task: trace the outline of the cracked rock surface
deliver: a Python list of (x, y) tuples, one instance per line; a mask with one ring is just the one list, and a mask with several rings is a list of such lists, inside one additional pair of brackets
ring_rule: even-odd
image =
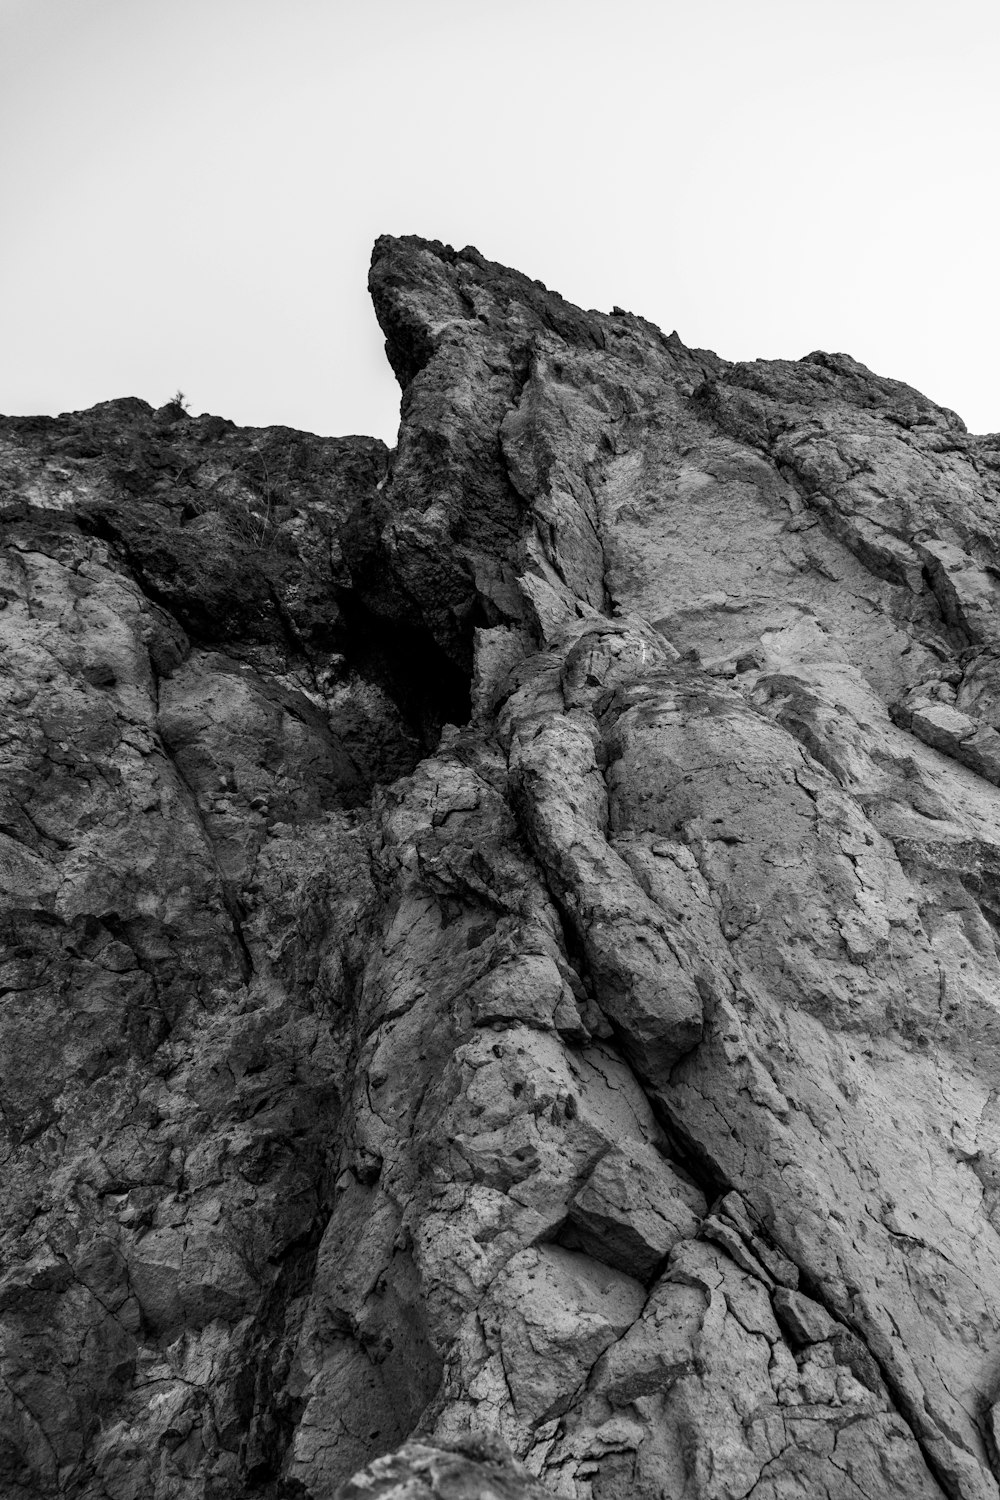
[(403, 395), (399, 444), (256, 429), (125, 399), (58, 418), (0, 419), (0, 1128), (0, 1498), (14, 1500), (497, 1500), (998, 1500), (1000, 1462), (1000, 437), (971, 437), (955, 415), (839, 354), (734, 366), (630, 314), (583, 312), (519, 274), (431, 241), (380, 239), (370, 288)]

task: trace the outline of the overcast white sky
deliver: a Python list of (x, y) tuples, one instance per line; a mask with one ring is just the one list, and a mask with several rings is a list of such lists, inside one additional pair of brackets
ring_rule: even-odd
[(355, 0), (0, 0), (0, 412), (56, 412), (131, 393), (161, 405), (181, 386), (195, 411), (212, 410), (243, 424), (285, 423), (323, 433), (370, 432), (394, 441), (399, 402), (364, 285), (372, 242), (380, 232), (425, 234), (515, 266), (589, 308), (619, 304), (730, 358), (798, 357), (816, 348), (842, 350), (956, 408), (974, 431), (1000, 429), (1000, 303), (996, 294), (1000, 5), (991, 0)]

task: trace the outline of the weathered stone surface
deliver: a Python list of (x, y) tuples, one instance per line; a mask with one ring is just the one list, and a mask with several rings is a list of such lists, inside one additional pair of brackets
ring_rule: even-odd
[(550, 1493), (535, 1481), (529, 1472), (512, 1460), (500, 1444), (480, 1436), (449, 1446), (433, 1445), (415, 1441), (407, 1443), (393, 1454), (375, 1460), (336, 1491), (338, 1500), (427, 1500), (542, 1500)]
[(381, 239), (370, 284), (403, 397), (399, 445), (259, 430), (126, 400), (58, 418), (0, 420), (0, 1107), (0, 1496), (89, 1500), (327, 1500), (337, 1494), (663, 1500), (997, 1500), (1000, 1336), (1000, 634), (997, 439), (969, 436), (955, 416), (840, 354), (733, 366), (627, 314), (582, 312), (519, 274), (432, 242)]
[(695, 1186), (681, 1177), (652, 1146), (627, 1145), (612, 1148), (598, 1163), (569, 1206), (569, 1225), (563, 1236), (595, 1258), (647, 1281), (679, 1240), (693, 1236), (705, 1211), (704, 1197)]

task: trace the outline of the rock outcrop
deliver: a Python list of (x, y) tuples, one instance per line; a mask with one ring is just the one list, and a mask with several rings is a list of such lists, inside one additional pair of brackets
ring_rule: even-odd
[(5, 1500), (330, 1500), (566, 1497), (570, 1500), (997, 1500), (1000, 1453), (1000, 437), (971, 437), (953, 414), (840, 354), (735, 366), (629, 314), (583, 312), (519, 274), (433, 242), (380, 239), (370, 287), (403, 395), (399, 445), (257, 429), (126, 399), (64, 417), (0, 420), (0, 797), (0, 1125), (0, 1495)]

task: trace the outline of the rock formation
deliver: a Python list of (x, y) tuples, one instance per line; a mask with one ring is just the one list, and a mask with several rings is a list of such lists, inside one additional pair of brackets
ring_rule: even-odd
[(0, 1124), (0, 1497), (4, 1500), (538, 1500), (998, 1500), (1000, 1444), (1000, 437), (971, 437), (954, 414), (840, 354), (733, 365), (627, 313), (588, 313), (477, 254), (411, 238), (377, 242), (370, 287), (403, 395), (398, 446), (261, 429), (123, 399), (67, 416), (0, 421), (0, 797)]

